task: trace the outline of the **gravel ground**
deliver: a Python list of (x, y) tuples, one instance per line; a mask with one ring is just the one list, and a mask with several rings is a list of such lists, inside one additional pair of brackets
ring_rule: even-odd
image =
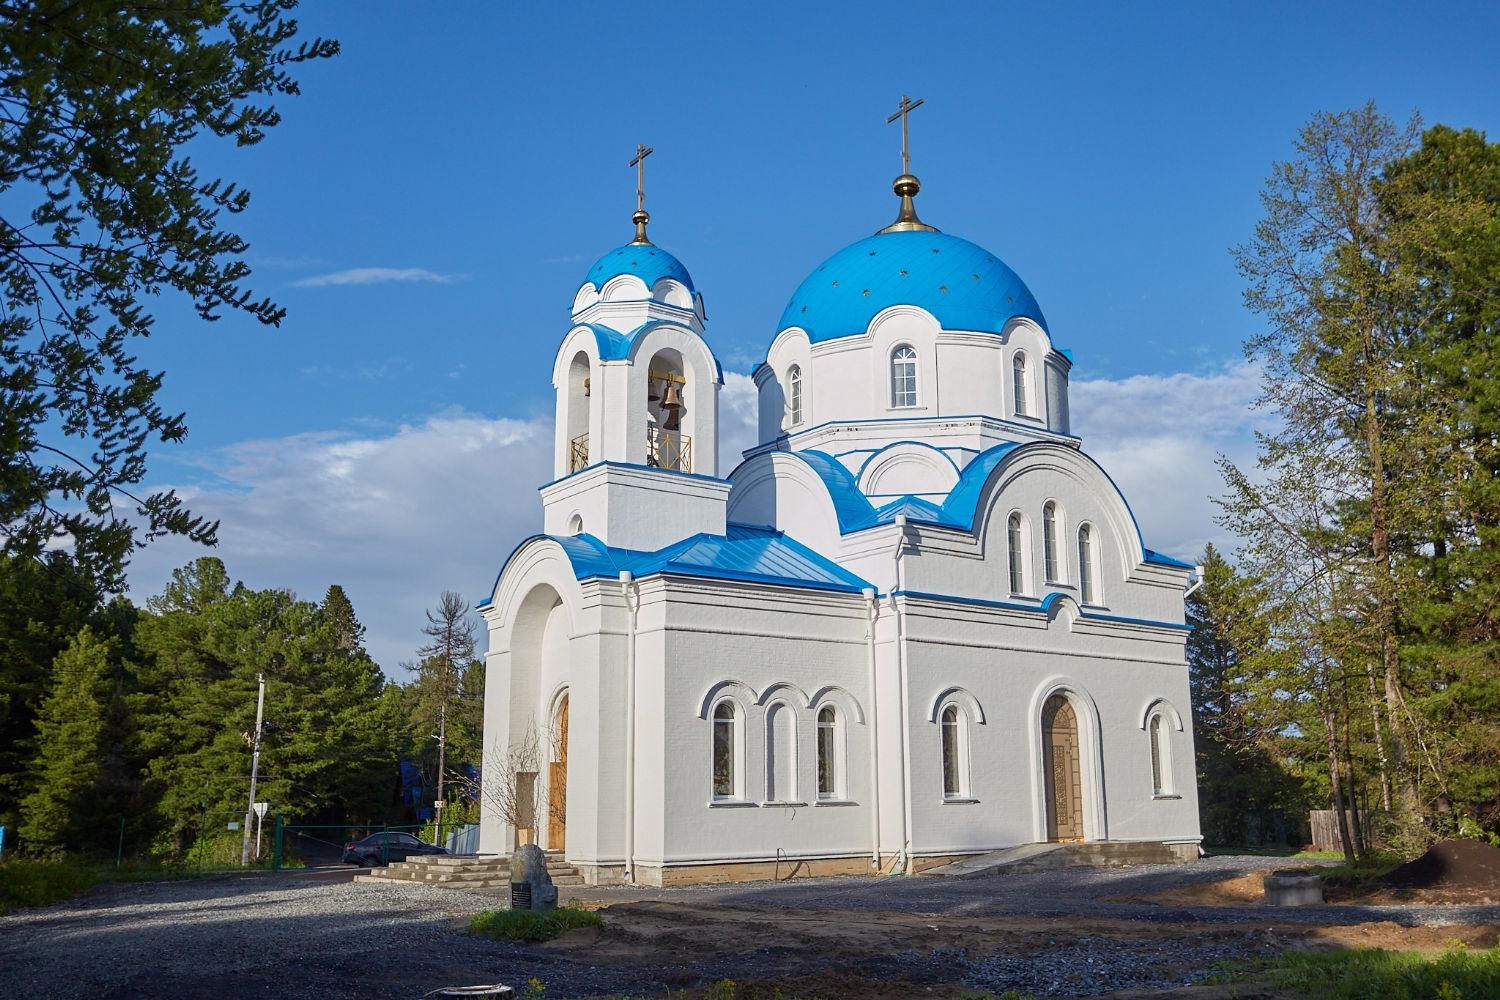
[[(1119, 989), (1167, 988), (1191, 981), (1217, 961), (1264, 954), (1274, 928), (1393, 921), (1405, 926), (1500, 923), (1498, 906), (1346, 906), (1271, 910), (1254, 907), (1170, 907), (1102, 901), (1100, 897), (1137, 894), (1278, 867), (1277, 859), (1213, 858), (1192, 865), (1088, 869), (958, 880), (934, 878), (850, 878), (661, 890), (595, 889), (568, 892), (617, 905), (659, 899), (680, 915), (713, 909), (778, 924), (778, 910), (837, 924), (840, 910), (850, 924), (879, 913), (931, 915), (949, 936), (945, 946), (896, 939), (861, 954), (833, 954), (799, 942), (702, 954), (671, 935), (647, 941), (632, 956), (603, 952), (624, 934), (605, 934), (599, 945), (531, 946), (470, 937), (463, 930), (472, 914), (501, 905), (495, 896), (399, 884), (357, 884), (307, 875), (107, 885), (70, 902), (0, 917), (0, 978), (9, 997), (180, 997), (417, 997), (442, 985), (542, 980), (548, 999), (632, 992), (638, 995), (715, 980), (810, 982), (823, 997), (855, 995), (816, 977), (826, 972), (883, 980), (955, 984), (990, 990), (1021, 989), (1042, 996), (1092, 996)], [(1025, 947), (997, 947), (995, 936), (969, 944), (964, 920), (989, 921), (1067, 918), (1111, 929), (1046, 930)]]

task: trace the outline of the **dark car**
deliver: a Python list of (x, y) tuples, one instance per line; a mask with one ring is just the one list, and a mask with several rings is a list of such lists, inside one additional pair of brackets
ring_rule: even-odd
[(446, 848), (425, 843), (409, 833), (399, 832), (382, 832), (371, 834), (361, 840), (344, 844), (342, 859), (344, 863), (365, 867), (373, 867), (391, 862), (404, 861), (415, 855), (446, 855), (451, 854)]

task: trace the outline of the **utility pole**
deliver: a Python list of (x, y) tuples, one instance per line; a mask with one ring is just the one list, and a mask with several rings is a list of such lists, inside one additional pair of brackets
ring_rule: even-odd
[(264, 673), (259, 673), (258, 678), (258, 691), (256, 723), (253, 740), (252, 773), (251, 772), (249, 799), (243, 829), (241, 866), (247, 866), (250, 859), (250, 829), (255, 810), (259, 758), (261, 747), (265, 686)]
[(435, 840), (439, 847), (442, 843), (442, 804), (444, 800), (445, 753), (446, 733), (446, 698), (447, 692), (445, 690), (443, 702), (440, 706), (440, 725), (438, 737), (439, 747), (439, 759), (436, 803), (437, 819)]

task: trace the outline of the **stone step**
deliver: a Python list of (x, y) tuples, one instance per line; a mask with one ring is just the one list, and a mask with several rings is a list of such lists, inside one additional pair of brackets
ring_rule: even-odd
[(421, 880), (392, 878), (373, 874), (361, 874), (354, 877), (354, 882), (396, 884), (410, 884), (415, 883), (432, 885), (436, 887), (458, 890), (503, 888), (509, 886), (509, 879), (487, 879), (461, 882), (431, 883)]
[(553, 876), (552, 879), (553, 884), (557, 886), (573, 886), (585, 884), (583, 877), (577, 873), (569, 875)]

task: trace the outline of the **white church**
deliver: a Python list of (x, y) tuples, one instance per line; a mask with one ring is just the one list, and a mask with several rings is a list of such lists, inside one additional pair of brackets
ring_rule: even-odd
[[(992, 252), (919, 221), (913, 202), (920, 184), (907, 170), (893, 185), (901, 205), (895, 222), (819, 263), (791, 296), (758, 369), (759, 443), (741, 456), (720, 456), (717, 425), (723, 372), (705, 335), (704, 299), (683, 263), (650, 241), (640, 188), (634, 241), (601, 256), (579, 286), (551, 375), (556, 392), (555, 479), (540, 488), (545, 530), (518, 545), (480, 608), (488, 627), (482, 853), (504, 853), (527, 841), (561, 853), (592, 883), (669, 884), (810, 875), (914, 872), (974, 855), (1045, 841), (1146, 843), (1192, 859), (1200, 843), (1183, 610), (1194, 567), (1146, 548), (1126, 498), (1069, 429), (1069, 353), (1055, 347), (1041, 308), (1020, 277)], [(504, 773), (523, 740), (536, 743), (540, 759), (522, 774)]]

